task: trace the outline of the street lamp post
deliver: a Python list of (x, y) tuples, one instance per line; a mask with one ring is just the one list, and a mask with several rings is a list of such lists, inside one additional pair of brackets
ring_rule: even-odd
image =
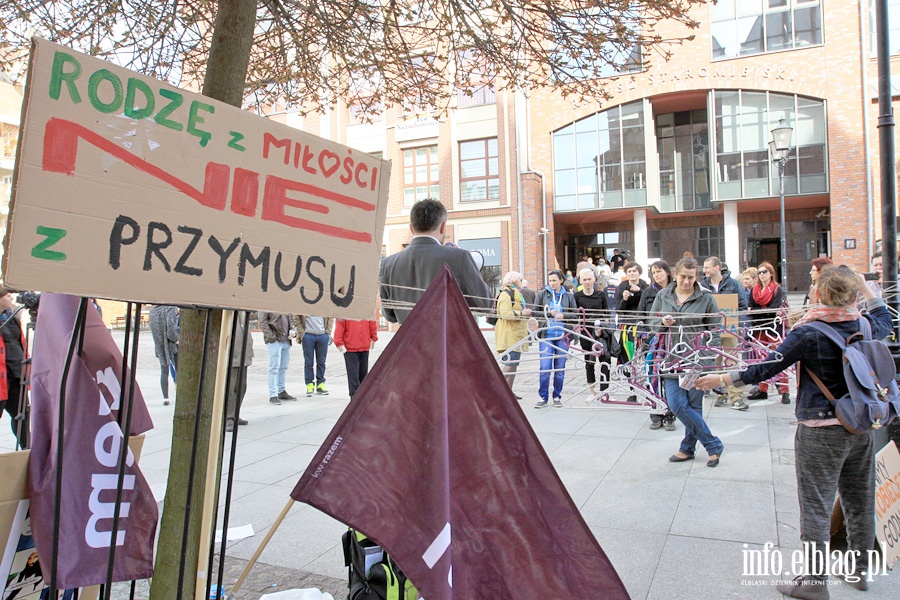
[(784, 171), (791, 148), (791, 137), (793, 129), (785, 123), (783, 117), (779, 122), (777, 127), (771, 130), (772, 140), (768, 143), (772, 159), (778, 161), (779, 169), (780, 195), (780, 224), (781, 284), (786, 294), (789, 290), (788, 283), (786, 242), (785, 207)]

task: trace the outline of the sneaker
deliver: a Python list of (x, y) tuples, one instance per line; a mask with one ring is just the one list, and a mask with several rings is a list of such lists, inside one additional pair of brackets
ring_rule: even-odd
[(722, 407), (727, 405), (728, 404), (728, 400), (727, 396), (723, 395), (719, 395), (715, 402), (713, 406), (718, 407)]
[(239, 418), (237, 421), (238, 424), (243, 426), (244, 425), (248, 425), (249, 423), (250, 422), (242, 418)]
[(735, 410), (739, 410), (744, 411), (749, 409), (749, 405), (741, 399), (735, 401), (735, 402), (731, 404), (731, 408)]
[(784, 404), (790, 404), (790, 394), (788, 393), (782, 393), (781, 398), (781, 403)]
[(312, 382), (307, 385), (306, 393), (307, 397), (311, 397), (314, 394), (315, 390), (315, 386)]
[(664, 426), (667, 431), (674, 431), (676, 430), (676, 426), (674, 421), (664, 421)]
[(757, 391), (748, 395), (747, 398), (749, 400), (768, 400), (768, 391), (757, 390)]
[(809, 600), (828, 600), (830, 596), (827, 587), (827, 581), (806, 576), (800, 576), (795, 578), (790, 582), (776, 585), (776, 589), (781, 593), (790, 598), (795, 598)]
[(286, 392), (286, 390), (282, 390), (284, 391), (279, 392), (278, 397), (280, 400), (291, 401), (295, 401), (297, 398), (293, 396)]
[(557, 408), (561, 408), (562, 406), (561, 400), (558, 398), (554, 398), (553, 401), (553, 406)]
[(280, 399), (276, 396), (273, 396), (269, 398), (269, 402), (272, 404), (277, 405), (281, 405), (282, 403)]
[(535, 404), (535, 408), (543, 408), (548, 406), (548, 400), (546, 399), (541, 399)]
[(225, 431), (228, 432), (233, 432), (235, 425), (234, 419), (230, 418), (226, 420), (225, 427)]
[(663, 425), (662, 421), (651, 421), (651, 423), (649, 427), (650, 430), (656, 430), (661, 429)]
[(328, 395), (329, 393), (326, 388), (325, 389), (324, 383), (319, 383), (317, 387), (316, 388), (315, 392), (320, 395)]

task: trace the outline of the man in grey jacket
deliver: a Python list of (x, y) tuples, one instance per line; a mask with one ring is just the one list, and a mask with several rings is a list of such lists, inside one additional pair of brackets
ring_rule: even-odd
[(286, 373), (290, 359), (291, 338), (296, 335), (291, 327), (292, 319), (291, 315), (259, 311), (259, 324), (263, 334), (269, 357), (268, 377), (269, 397), (270, 404), (280, 405), (283, 400), (297, 400), (294, 396), (287, 393), (285, 387)]
[(469, 252), (461, 248), (445, 246), (447, 211), (441, 202), (433, 199), (425, 199), (414, 204), (410, 212), (410, 229), (414, 235), (407, 248), (382, 260), (380, 276), (380, 293), (383, 314), (388, 321), (402, 323), (444, 264), (449, 266), (456, 278), (469, 306), (475, 308), (490, 309), (494, 301), (491, 292), (483, 280)]

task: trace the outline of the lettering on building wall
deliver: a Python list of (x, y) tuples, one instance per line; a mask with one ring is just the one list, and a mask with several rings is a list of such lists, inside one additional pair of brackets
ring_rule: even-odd
[(792, 82), (798, 74), (797, 69), (765, 67), (739, 67), (735, 65), (714, 67), (688, 68), (670, 71), (655, 70), (648, 74), (648, 85), (657, 85), (698, 79), (705, 80), (724, 80), (745, 79), (783, 81)]

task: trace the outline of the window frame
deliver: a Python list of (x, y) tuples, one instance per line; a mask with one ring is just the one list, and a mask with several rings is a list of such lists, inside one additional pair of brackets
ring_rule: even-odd
[[(785, 0), (782, 6), (770, 7), (774, 0), (759, 0), (759, 12), (746, 12), (746, 6), (739, 6), (740, 0), (721, 0), (715, 4), (710, 3), (710, 26), (711, 60), (716, 61), (732, 60), (746, 57), (821, 46), (824, 45), (824, 27), (823, 0)], [(759, 51), (741, 52), (741, 45), (751, 40), (748, 36), (743, 42), (736, 38), (735, 41), (738, 45), (737, 54), (730, 56), (725, 53), (726, 46), (722, 46), (722, 56), (716, 56), (716, 49), (712, 44), (718, 41), (717, 25), (731, 24), (732, 33), (736, 33), (738, 25), (742, 22), (746, 23), (755, 18), (750, 31), (759, 26)], [(803, 40), (798, 39), (797, 13), (818, 6), (818, 32), (820, 40), (814, 43), (807, 43)], [(783, 45), (777, 48), (769, 49), (769, 42), (777, 38), (769, 34), (770, 20), (783, 13), (788, 13), (791, 28), (789, 44)], [(717, 18), (716, 12), (727, 13), (726, 17)]]
[[(426, 145), (403, 149), (403, 208), (409, 208), (418, 201), (427, 198), (440, 199), (440, 157), (437, 144)], [(422, 166), (417, 163), (418, 151), (425, 149), (425, 166), (427, 177), (426, 181), (419, 181), (417, 177), (418, 167)], [(438, 168), (438, 179), (431, 179), (432, 165)], [(412, 183), (407, 180), (407, 168), (412, 168)], [(408, 152), (412, 158), (412, 165), (408, 166), (406, 160)], [(413, 189), (412, 201), (408, 200), (406, 192)], [(425, 195), (419, 197), (418, 188), (424, 187)]]
[[(495, 136), (468, 140), (462, 140), (458, 142), (459, 158), (458, 156), (460, 197), (460, 203), (474, 203), (499, 201), (501, 196), (500, 183), (499, 139)], [(484, 175), (476, 177), (464, 177), (464, 163), (474, 162), (480, 160), (484, 162)], [(485, 197), (476, 199), (466, 198), (466, 192), (468, 182), (484, 182)], [(479, 143), (483, 143), (484, 153), (481, 157), (465, 159), (463, 157), (463, 145)], [(496, 182), (497, 196), (491, 197), (491, 181)], [(497, 164), (496, 173), (491, 174), (491, 159), (495, 159)], [(490, 155), (490, 144), (493, 140), (496, 147), (496, 154)]]

